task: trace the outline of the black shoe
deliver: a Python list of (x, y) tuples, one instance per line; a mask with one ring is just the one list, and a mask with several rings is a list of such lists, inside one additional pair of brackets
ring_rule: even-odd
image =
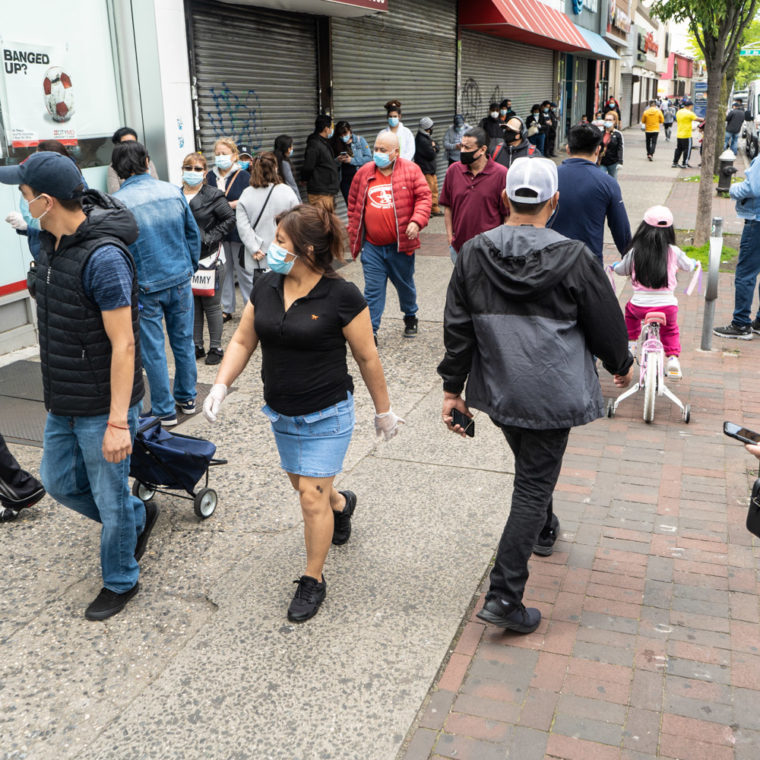
[(554, 545), (557, 540), (560, 526), (559, 521), (556, 515), (552, 514), (552, 519), (549, 527), (545, 526), (542, 529), (533, 547), (533, 553), (542, 556), (549, 556), (553, 553)]
[(332, 545), (343, 545), (349, 540), (351, 533), (351, 518), (356, 507), (357, 499), (355, 494), (351, 491), (338, 491), (345, 497), (346, 501), (343, 511), (333, 511), (334, 521), (334, 531), (332, 541)]
[(760, 318), (756, 318), (751, 324), (751, 329), (753, 333), (760, 334)]
[(540, 610), (533, 608), (527, 608), (521, 604), (510, 603), (498, 598), (492, 598), (486, 602), (476, 616), (484, 621), (505, 629), (524, 634), (531, 633), (537, 629), (541, 619)]
[(679, 165), (677, 163), (673, 163), (671, 166), (671, 168), (679, 168)]
[(404, 331), (404, 337), (413, 337), (417, 336), (418, 332), (418, 320), (416, 316), (412, 315), (413, 316), (405, 316), (404, 319), (405, 328)]
[(29, 507), (35, 504), (43, 498), (46, 494), (46, 489), (40, 484), (32, 493), (25, 495), (20, 495), (9, 486), (0, 480), (0, 506), (8, 509), (17, 513), (21, 509)]
[(19, 511), (10, 507), (0, 506), (0, 522), (9, 522), (14, 520), (18, 517)]
[(195, 346), (195, 355), (196, 359), (204, 358), (203, 357), (207, 355), (204, 348), (199, 346)]
[(299, 584), (288, 610), (287, 617), (292, 622), (304, 622), (314, 616), (317, 612), (326, 595), (326, 583), (324, 579), (320, 582), (309, 576), (304, 575), (292, 582)]
[(143, 531), (137, 538), (134, 556), (137, 562), (141, 559), (146, 549), (148, 539), (157, 519), (159, 510), (155, 504), (151, 501), (145, 503), (146, 517), (145, 525)]
[(751, 340), (753, 336), (753, 330), (751, 324), (743, 325), (738, 325), (733, 322), (723, 327), (718, 327), (713, 329), (713, 333), (719, 337), (728, 338), (734, 338), (744, 340)]
[(85, 612), (85, 618), (89, 620), (98, 621), (104, 620), (119, 613), (126, 605), (131, 598), (136, 595), (139, 589), (139, 582), (132, 589), (120, 594), (112, 591), (106, 588), (102, 588), (100, 592), (93, 602), (88, 606)]
[(223, 350), (218, 348), (210, 348), (207, 356), (205, 360), (205, 365), (216, 365), (220, 363), (222, 359), (223, 355)]
[(228, 322), (232, 320), (233, 316), (231, 313), (223, 312), (222, 315), (223, 322)]

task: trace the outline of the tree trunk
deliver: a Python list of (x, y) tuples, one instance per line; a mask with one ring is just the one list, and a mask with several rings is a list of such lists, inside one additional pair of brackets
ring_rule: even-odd
[(728, 81), (728, 76), (727, 74), (722, 77), (719, 105), (718, 115), (716, 123), (716, 136), (715, 140), (716, 146), (715, 155), (713, 165), (713, 174), (719, 172), (719, 157), (722, 152), (725, 136), (725, 123), (724, 104), (726, 104), (729, 98), (730, 90), (731, 86)]
[(712, 203), (715, 192), (713, 178), (713, 166), (716, 154), (716, 143), (718, 120), (721, 115), (721, 104), (720, 99), (723, 76), (721, 69), (723, 47), (720, 43), (714, 57), (707, 62), (707, 102), (706, 117), (702, 148), (702, 159), (698, 197), (696, 223), (694, 244), (699, 247), (708, 241), (711, 225)]

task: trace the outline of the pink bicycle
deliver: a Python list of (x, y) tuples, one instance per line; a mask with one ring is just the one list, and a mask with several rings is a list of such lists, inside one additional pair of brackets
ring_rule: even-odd
[(606, 413), (608, 418), (614, 417), (618, 406), (625, 399), (635, 394), (640, 390), (644, 390), (643, 420), (650, 424), (654, 418), (656, 396), (664, 396), (681, 409), (682, 419), (687, 424), (690, 420), (690, 405), (682, 403), (665, 384), (665, 358), (663, 346), (660, 339), (660, 326), (666, 324), (666, 316), (663, 312), (652, 311), (647, 313), (643, 321), (643, 326), (640, 342), (640, 354), (638, 358), (640, 368), (638, 382), (615, 399), (608, 399)]

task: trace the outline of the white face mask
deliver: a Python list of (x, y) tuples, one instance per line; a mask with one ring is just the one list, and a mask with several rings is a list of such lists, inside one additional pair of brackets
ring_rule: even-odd
[[(33, 217), (32, 215), (32, 218), (37, 220), (38, 221), (42, 219), (48, 212), (51, 209), (47, 208), (46, 208), (44, 212), (39, 216), (37, 217)], [(29, 201), (28, 200), (28, 205), (42, 197), (43, 197), (43, 193), (34, 198)], [(31, 209), (29, 212), (31, 217)]]

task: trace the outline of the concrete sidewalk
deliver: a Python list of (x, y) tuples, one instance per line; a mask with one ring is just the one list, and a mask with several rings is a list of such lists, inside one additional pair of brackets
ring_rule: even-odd
[[(473, 615), (482, 603), (485, 583), (478, 593), (401, 757), (407, 760), (426, 758), (552, 760), (756, 760), (760, 755), (760, 650), (758, 588), (758, 544), (744, 527), (750, 486), (757, 473), (757, 461), (721, 432), (726, 418), (760, 430), (760, 397), (757, 392), (760, 343), (714, 339), (712, 353), (699, 352), (703, 305), (702, 296), (680, 297), (683, 380), (669, 385), (692, 409), (688, 426), (667, 399), (658, 398), (654, 424), (644, 424), (640, 394), (622, 403), (615, 417), (573, 430), (555, 497), (555, 510), (563, 528), (554, 554), (548, 558), (533, 557), (525, 602), (540, 609), (544, 618), (536, 634), (520, 637), (483, 624)], [(663, 200), (678, 201), (683, 186), (656, 182), (665, 169), (644, 159), (643, 136), (627, 131), (625, 172), (620, 178), (629, 212)], [(733, 276), (722, 274), (716, 324), (729, 322), (733, 304)], [(602, 387), (607, 397), (618, 395), (604, 372)], [(621, 295), (621, 304), (630, 296), (630, 284)], [(641, 214), (631, 213), (633, 227)]]

